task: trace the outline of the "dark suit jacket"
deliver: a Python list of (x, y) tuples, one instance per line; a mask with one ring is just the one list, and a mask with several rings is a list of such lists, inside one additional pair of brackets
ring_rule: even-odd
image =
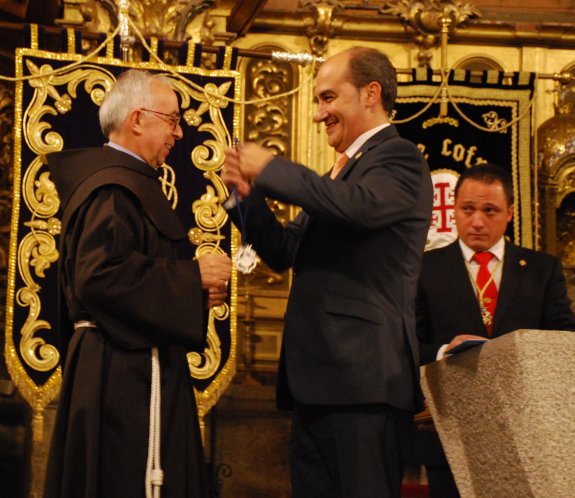
[[(277, 157), (271, 161), (257, 180), (255, 190), (241, 205), (247, 228), (247, 241), (253, 244), (261, 258), (277, 272), (293, 266), (294, 276), (287, 309), (278, 388), (278, 405), (286, 408), (292, 396), (301, 403), (329, 405), (385, 403), (401, 409), (414, 410), (420, 407), (417, 343), (415, 332), (415, 296), (423, 249), (430, 221), (432, 202), (432, 185), (427, 164), (415, 145), (399, 137), (394, 126), (389, 126), (367, 141), (333, 181), (326, 175), (322, 177), (305, 167)], [(293, 222), (284, 227), (275, 218), (265, 203), (265, 196), (304, 208)], [(230, 213), (238, 225), (238, 215), (233, 209)]]
[[(497, 305), (494, 318), (492, 337), (497, 337), (518, 329), (575, 330), (575, 318), (568, 299), (560, 261), (555, 257), (507, 243), (505, 253)], [(478, 303), (464, 261), (459, 242), (455, 242), (445, 247), (424, 253), (421, 276), (419, 282), (417, 302), (417, 332), (420, 343), (421, 364), (433, 362), (441, 345), (449, 343), (457, 334), (487, 335), (481, 319)]]
[[(506, 245), (492, 337), (496, 337), (521, 329), (575, 330), (575, 316), (571, 310), (560, 262), (555, 257), (507, 243)], [(419, 280), (416, 309), (417, 313), (417, 334), (420, 342), (421, 364), (435, 361), (438, 349), (459, 334), (470, 334), (488, 337), (482, 321), (475, 293), (466, 267), (458, 240), (445, 247), (424, 253), (421, 275)], [(416, 430), (414, 426), (415, 441), (414, 454), (408, 459), (413, 463), (448, 467), (437, 432)], [(447, 496), (453, 496), (454, 488), (450, 485), (441, 490)], [(436, 482), (435, 487), (447, 484)]]

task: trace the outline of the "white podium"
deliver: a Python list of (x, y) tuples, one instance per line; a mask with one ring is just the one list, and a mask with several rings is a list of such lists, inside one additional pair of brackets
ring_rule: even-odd
[(422, 367), (422, 386), (427, 403), (444, 448), (462, 498), (575, 498), (575, 332), (530, 330), (519, 330), (443, 360)]

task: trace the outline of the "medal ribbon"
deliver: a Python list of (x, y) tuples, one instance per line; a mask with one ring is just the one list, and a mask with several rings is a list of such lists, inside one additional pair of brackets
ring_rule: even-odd
[(233, 189), (233, 193), (239, 217), (241, 234), (242, 240), (245, 243), (247, 237), (247, 233), (246, 229), (245, 222), (242, 211), (240, 205), (239, 197), (237, 191), (237, 189), (234, 185)]

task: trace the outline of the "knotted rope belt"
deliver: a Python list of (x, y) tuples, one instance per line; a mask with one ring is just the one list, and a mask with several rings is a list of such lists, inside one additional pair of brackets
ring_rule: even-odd
[[(152, 347), (151, 352), (151, 374), (150, 415), (148, 449), (148, 454), (146, 467), (145, 486), (146, 498), (159, 498), (164, 476), (160, 461), (160, 454), (161, 440), (160, 436), (161, 428), (161, 386), (159, 354), (157, 347)], [(82, 328), (97, 328), (96, 322), (87, 320), (81, 320), (74, 323), (74, 330)]]

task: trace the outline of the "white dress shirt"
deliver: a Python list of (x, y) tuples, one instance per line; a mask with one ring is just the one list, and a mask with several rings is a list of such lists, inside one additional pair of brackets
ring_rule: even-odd
[[(505, 248), (505, 240), (502, 236), (489, 250), (494, 256), (488, 264), (488, 269), (493, 276), (493, 280), (498, 290), (500, 287), (502, 275), (502, 270)], [(459, 243), (472, 286), (477, 294), (477, 290), (475, 284), (479, 267), (479, 263), (474, 260), (473, 257), (476, 252), (459, 239)], [(436, 360), (440, 360), (446, 356), (445, 350), (446, 350), (449, 344), (444, 344), (439, 349), (436, 356)]]

